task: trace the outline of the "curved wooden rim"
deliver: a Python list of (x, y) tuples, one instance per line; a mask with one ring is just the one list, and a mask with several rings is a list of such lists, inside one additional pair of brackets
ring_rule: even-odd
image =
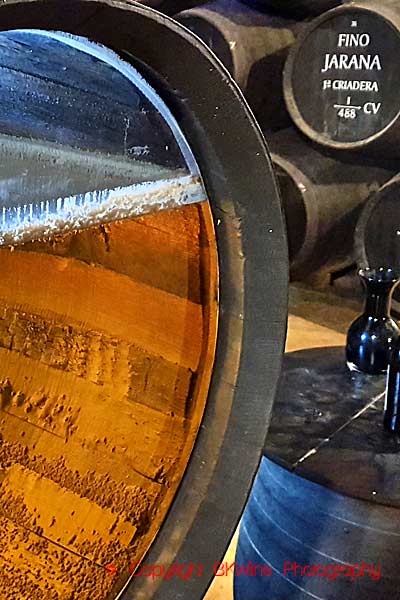
[[(201, 41), (174, 21), (147, 8), (110, 0), (70, 0), (67, 5), (63, 0), (12, 0), (1, 5), (1, 29), (28, 28), (57, 29), (88, 37), (116, 50), (126, 50), (151, 69), (145, 75), (151, 78), (151, 71), (159, 75), (151, 83), (168, 104), (188, 139), (201, 170), (211, 204), (215, 224), (220, 266), (220, 314), (216, 358), (206, 411), (190, 462), (169, 514), (146, 559), (147, 564), (204, 564), (203, 575), (183, 581), (177, 578), (154, 581), (137, 578), (122, 595), (125, 600), (201, 598), (213, 575), (213, 563), (221, 558), (245, 504), (260, 458), (278, 378), (285, 337), (287, 313), (288, 262), (283, 221), (277, 191), (265, 142), (239, 91), (220, 64)], [(168, 83), (160, 87), (159, 76)]]

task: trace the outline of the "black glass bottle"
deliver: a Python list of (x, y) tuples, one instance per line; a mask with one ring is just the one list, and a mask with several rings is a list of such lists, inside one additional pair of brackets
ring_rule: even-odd
[(372, 269), (366, 268), (359, 270), (359, 275), (365, 286), (366, 298), (364, 313), (355, 320), (350, 327), (347, 335), (346, 352), (347, 364), (351, 370), (356, 370), (371, 374), (379, 374), (387, 371), (392, 348), (400, 336), (400, 332), (396, 322), (390, 317), (390, 310), (391, 296), (395, 287), (399, 281), (399, 274), (391, 269)]
[(400, 339), (398, 339), (392, 351), (387, 374), (387, 380), (385, 400), (385, 407), (383, 424), (386, 431), (393, 434), (400, 434)]

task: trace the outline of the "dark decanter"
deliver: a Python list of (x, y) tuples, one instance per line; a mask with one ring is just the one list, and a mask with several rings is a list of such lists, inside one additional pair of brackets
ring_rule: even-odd
[(384, 418), (383, 422), (384, 428), (388, 433), (400, 435), (400, 339), (398, 339), (392, 351), (387, 374), (387, 381), (385, 399), (385, 403)]
[(371, 374), (380, 374), (387, 371), (392, 349), (399, 338), (400, 331), (396, 323), (390, 316), (391, 297), (394, 289), (399, 281), (400, 275), (392, 269), (381, 268), (377, 269), (364, 268), (359, 270), (359, 275), (365, 287), (366, 297), (364, 313), (355, 320), (348, 330), (346, 348), (346, 356), (348, 367), (352, 370), (356, 370)]

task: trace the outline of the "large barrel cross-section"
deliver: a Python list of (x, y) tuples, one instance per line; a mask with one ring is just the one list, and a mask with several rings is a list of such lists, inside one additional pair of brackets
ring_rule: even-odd
[[(287, 249), (277, 189), (265, 141), (237, 86), (222, 65), (198, 38), (174, 21), (138, 3), (107, 0), (18, 0), (0, 4), (0, 229), (13, 246), (0, 246), (0, 600), (163, 600), (202, 599), (213, 576), (213, 563), (222, 557), (245, 504), (265, 438), (283, 351), (287, 312)], [(143, 563), (169, 569), (174, 565), (203, 565), (191, 578), (133, 577)], [(140, 205), (165, 209), (138, 217), (131, 204), (140, 197)], [(122, 197), (126, 213), (99, 211)], [(97, 218), (83, 221), (92, 208)], [(40, 230), (50, 220), (53, 227)]]

